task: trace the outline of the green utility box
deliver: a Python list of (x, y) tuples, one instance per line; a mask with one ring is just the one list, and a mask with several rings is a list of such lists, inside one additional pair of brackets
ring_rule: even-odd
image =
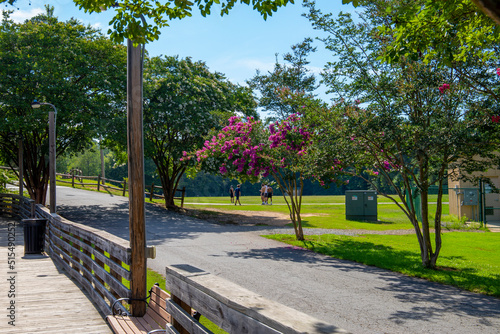
[(345, 202), (346, 206), (345, 210), (346, 214), (346, 219), (349, 220), (378, 221), (377, 206), (377, 192), (372, 190), (352, 190), (345, 192), (346, 199)]

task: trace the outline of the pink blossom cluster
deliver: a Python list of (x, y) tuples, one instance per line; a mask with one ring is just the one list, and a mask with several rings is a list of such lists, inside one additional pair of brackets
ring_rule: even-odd
[(500, 115), (494, 115), (490, 117), (492, 118), (491, 119), (493, 123), (499, 123), (500, 121)]
[(196, 152), (197, 160), (199, 162), (209, 157), (219, 157), (226, 158), (228, 162), (222, 164), (219, 168), (219, 172), (224, 175), (228, 173), (230, 169), (235, 170), (239, 173), (245, 172), (247, 175), (256, 176), (262, 173), (265, 178), (269, 173), (270, 167), (265, 165), (262, 156), (262, 152), (265, 146), (265, 143), (252, 144), (252, 132), (260, 121), (256, 121), (250, 116), (246, 122), (242, 122), (239, 117), (234, 116), (229, 119), (229, 125), (223, 128), (217, 136), (213, 136), (211, 141), (205, 141), (204, 147)]
[(382, 167), (387, 171), (389, 171), (393, 169), (398, 169), (399, 167), (398, 165), (390, 162), (386, 160), (382, 162)]
[(275, 122), (268, 127), (271, 134), (269, 137), (270, 144), (270, 148), (284, 147), (289, 151), (297, 152), (297, 155), (301, 156), (305, 154), (307, 147), (311, 142), (311, 133), (300, 126), (300, 115), (296, 113), (289, 116), (286, 120), (281, 123)]
[(443, 85), (439, 87), (439, 90), (441, 94), (444, 94), (445, 91), (449, 89), (450, 89), (450, 85), (448, 84), (443, 84)]
[(497, 68), (496, 71), (497, 75), (500, 76), (500, 68)]

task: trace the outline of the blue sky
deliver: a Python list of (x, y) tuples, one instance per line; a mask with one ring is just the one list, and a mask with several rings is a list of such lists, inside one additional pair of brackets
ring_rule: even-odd
[[(265, 21), (257, 12), (245, 5), (237, 5), (227, 16), (221, 17), (213, 10), (212, 15), (205, 18), (195, 12), (193, 17), (172, 21), (169, 27), (162, 29), (160, 39), (145, 46), (151, 56), (166, 55), (176, 55), (206, 62), (211, 70), (224, 73), (228, 79), (235, 83), (244, 84), (246, 80), (252, 77), (258, 68), (262, 73), (273, 69), (276, 53), (280, 54), (278, 59), (282, 61), (281, 55), (290, 51), (291, 46), (300, 42), (305, 38), (319, 36), (321, 32), (313, 30), (307, 19), (300, 16), (304, 11), (300, 0), (296, 0), (296, 4), (281, 8)], [(55, 9), (55, 14), (61, 21), (74, 17), (85, 23), (99, 28), (106, 34), (113, 12), (87, 14), (77, 8), (71, 0), (54, 0), (49, 2)], [(32, 0), (30, 6), (28, 0), (19, 0), (14, 8), (9, 6), (2, 8), (15, 10), (11, 18), (21, 22), (25, 19), (44, 11), (44, 1)], [(310, 57), (310, 69), (317, 73), (332, 56), (319, 41), (314, 41), (319, 50)], [(317, 0), (317, 7), (325, 12), (353, 11), (351, 5), (342, 5), (342, 0)], [(327, 97), (320, 93), (324, 99)]]

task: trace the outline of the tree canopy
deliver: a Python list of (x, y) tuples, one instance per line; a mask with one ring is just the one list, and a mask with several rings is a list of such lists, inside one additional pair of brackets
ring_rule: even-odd
[(9, 19), (9, 12), (4, 12), (0, 30), (0, 111), (2, 122), (0, 122), (0, 156), (12, 166), (18, 163), (18, 141), (22, 138), (24, 153), (24, 172), (26, 187), (31, 197), (39, 203), (44, 203), (48, 176), (48, 113), (52, 108), (31, 109), (31, 101), (50, 102), (57, 107), (56, 148), (57, 156), (61, 156), (68, 152), (80, 151), (89, 146), (102, 127), (102, 121), (112, 116), (116, 110), (121, 110), (126, 81), (126, 52), (125, 48), (112, 42), (95, 29), (83, 25), (74, 19), (62, 23), (52, 16), (52, 8), (47, 7), (47, 13), (35, 17), (21, 24), (16, 24)]
[[(392, 40), (386, 36), (379, 36), (378, 31), (379, 23), (393, 20), (391, 13), (398, 1), (371, 1), (360, 15), (359, 21), (355, 22), (348, 14), (341, 14), (336, 18), (329, 14), (322, 14), (312, 2), (308, 4), (309, 12), (308, 16), (315, 28), (329, 32), (329, 37), (322, 40), (327, 48), (333, 52), (336, 58), (325, 67), (324, 81), (337, 98), (337, 104), (330, 108), (314, 113), (313, 122), (320, 125), (316, 142), (340, 161), (335, 167), (340, 174), (356, 175), (367, 181), (382, 195), (391, 198), (405, 213), (413, 225), (420, 245), (423, 266), (434, 268), (441, 248), (441, 214), (443, 186), (453, 169), (459, 168), (463, 171), (480, 171), (498, 165), (498, 158), (494, 152), (498, 147), (498, 130), (491, 121), (490, 114), (494, 112), (494, 103), (491, 95), (485, 94), (471, 86), (454, 70), (444, 67), (436, 61), (425, 61), (424, 57), (399, 57), (395, 63), (381, 62), (380, 57)], [(496, 73), (485, 71), (484, 64), (468, 62), (456, 65), (454, 69), (467, 67), (472, 80), (498, 80)], [(428, 214), (428, 192), (431, 185), (438, 185), (438, 199), (436, 215), (430, 218)], [(421, 221), (417, 217), (416, 197), (421, 197), (422, 209)], [(388, 184), (397, 195), (391, 196), (381, 188), (380, 184)], [(435, 241), (431, 242), (430, 227), (435, 230)]]
[(270, 113), (270, 119), (276, 120), (277, 119), (282, 120), (299, 111), (295, 106), (284, 103), (280, 96), (280, 91), (285, 88), (295, 92), (300, 92), (310, 94), (317, 88), (315, 76), (306, 67), (309, 63), (307, 59), (308, 55), (316, 50), (312, 45), (312, 38), (307, 38), (302, 42), (292, 46), (292, 52), (286, 53), (283, 57), (284, 65), (276, 61), (273, 71), (266, 74), (261, 74), (258, 70), (254, 77), (247, 82), (252, 89), (256, 90), (260, 93), (259, 100), (259, 107)]

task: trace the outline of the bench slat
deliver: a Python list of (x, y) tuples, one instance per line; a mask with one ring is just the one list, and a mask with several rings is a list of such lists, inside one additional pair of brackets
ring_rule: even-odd
[(171, 322), (171, 317), (169, 313), (164, 309), (155, 309), (151, 307), (148, 307), (147, 311), (146, 309), (146, 314), (148, 314), (155, 322), (160, 324), (165, 327), (165, 323), (170, 322)]
[(120, 316), (108, 316), (107, 319), (116, 334), (147, 334), (148, 331), (140, 324), (132, 320), (135, 319), (125, 316)]
[(118, 334), (144, 334), (156, 329), (164, 329), (152, 318), (147, 313), (144, 317), (140, 317), (116, 316), (108, 316), (107, 319), (111, 326), (114, 332)]

